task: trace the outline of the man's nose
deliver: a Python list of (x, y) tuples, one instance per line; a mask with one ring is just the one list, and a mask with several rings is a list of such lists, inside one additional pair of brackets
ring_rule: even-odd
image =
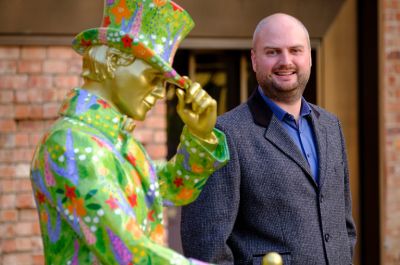
[(290, 65), (292, 61), (292, 55), (287, 51), (282, 51), (280, 58), (280, 63), (283, 65)]

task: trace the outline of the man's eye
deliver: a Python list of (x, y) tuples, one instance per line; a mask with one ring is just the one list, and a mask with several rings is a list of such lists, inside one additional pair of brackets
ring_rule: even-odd
[(300, 49), (293, 49), (291, 52), (294, 54), (298, 54), (302, 52), (302, 50)]
[(272, 56), (277, 55), (277, 51), (273, 50), (267, 50), (266, 53), (266, 55)]

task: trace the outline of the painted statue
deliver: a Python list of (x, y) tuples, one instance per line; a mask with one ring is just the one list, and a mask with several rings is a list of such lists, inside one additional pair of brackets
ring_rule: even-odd
[[(173, 57), (179, 44), (194, 25), (188, 13), (172, 1), (164, 0), (106, 0), (102, 27), (84, 31), (74, 38), (73, 47), (83, 58), (83, 71), (84, 85), (71, 90), (62, 104), (59, 118), (44, 136), (36, 150), (32, 163), (31, 174), (34, 195), (39, 213), (46, 265), (123, 264), (200, 264), (201, 262), (186, 258), (161, 244), (164, 238), (163, 205), (185, 205), (196, 199), (210, 174), (225, 164), (229, 158), (225, 137), (223, 133), (214, 128), (216, 117), (216, 103), (198, 84), (177, 74), (171, 66)], [(166, 83), (177, 85), (178, 112), (185, 124), (176, 155), (163, 165), (155, 166), (141, 144), (132, 135), (136, 121), (144, 120), (147, 112), (153, 107), (157, 100), (164, 97)]]

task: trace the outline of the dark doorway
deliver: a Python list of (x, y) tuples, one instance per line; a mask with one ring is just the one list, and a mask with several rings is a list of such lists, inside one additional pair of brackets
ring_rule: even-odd
[(380, 196), (379, 141), (379, 85), (378, 76), (379, 70), (378, 47), (379, 36), (378, 29), (378, 0), (372, 0), (370, 1), (358, 1), (358, 35), (359, 43), (358, 47), (359, 69), (359, 107), (360, 119), (359, 124), (360, 140), (359, 144), (360, 148), (360, 176), (361, 225), (360, 229), (361, 239), (359, 242), (361, 245), (361, 264), (368, 265), (373, 265), (380, 264), (381, 255), (380, 250), (381, 243), (380, 236)]

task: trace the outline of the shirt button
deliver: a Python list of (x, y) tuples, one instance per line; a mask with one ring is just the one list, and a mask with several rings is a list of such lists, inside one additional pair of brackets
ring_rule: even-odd
[(307, 154), (307, 157), (310, 158), (310, 154)]
[(322, 193), (320, 196), (320, 203), (323, 203), (324, 199), (324, 197)]
[(330, 234), (326, 233), (328, 234), (325, 234), (324, 238), (325, 236), (325, 241), (328, 242), (329, 242), (330, 238)]

